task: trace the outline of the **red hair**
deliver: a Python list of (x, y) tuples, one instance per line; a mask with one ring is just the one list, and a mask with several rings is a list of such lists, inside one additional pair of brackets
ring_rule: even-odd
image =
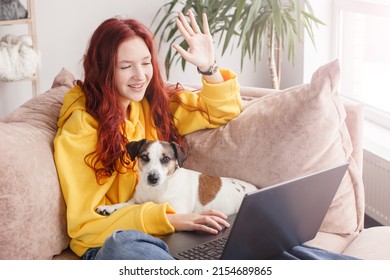
[(96, 151), (86, 156), (86, 163), (94, 169), (98, 182), (111, 176), (115, 171), (120, 172), (122, 167), (131, 163), (125, 151), (125, 146), (128, 142), (125, 132), (125, 114), (117, 93), (115, 81), (116, 61), (118, 48), (121, 43), (136, 36), (142, 38), (146, 44), (151, 55), (151, 61), (153, 68), (153, 76), (146, 90), (145, 96), (150, 104), (152, 120), (160, 140), (169, 141), (174, 141), (180, 144), (185, 144), (184, 137), (179, 134), (174, 124), (172, 115), (169, 109), (170, 95), (161, 75), (152, 34), (145, 26), (136, 20), (130, 19), (111, 18), (101, 23), (92, 36), (83, 62), (85, 77), (83, 82), (79, 81), (77, 83), (84, 91), (86, 98), (86, 109), (98, 122), (98, 139)]

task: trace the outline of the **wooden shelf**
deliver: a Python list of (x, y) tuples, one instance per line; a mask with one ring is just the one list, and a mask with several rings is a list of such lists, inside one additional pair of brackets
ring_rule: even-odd
[(0, 20), (0, 26), (14, 25), (23, 24), (30, 24), (32, 22), (31, 18), (24, 18), (26, 19), (10, 20)]
[(36, 75), (34, 73), (34, 75), (30, 77), (26, 77), (22, 79), (14, 80), (0, 80), (0, 82), (5, 83), (19, 82), (28, 81), (32, 81), (37, 79)]
[[(17, 25), (26, 24), (28, 27), (28, 35), (32, 38), (33, 48), (38, 53), (37, 39), (35, 21), (35, 15), (34, 4), (35, 6), (34, 0), (26, 0), (27, 6), (28, 17), (26, 18), (14, 20), (0, 20), (0, 26), (4, 26)], [(12, 81), (0, 81), (1, 82), (11, 82), (28, 81), (32, 81), (33, 97), (38, 96), (40, 88), (39, 69), (37, 69), (35, 74), (31, 77), (20, 80)]]

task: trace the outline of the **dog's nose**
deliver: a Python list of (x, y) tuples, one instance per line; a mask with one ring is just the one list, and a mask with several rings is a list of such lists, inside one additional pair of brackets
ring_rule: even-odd
[(147, 178), (149, 183), (149, 184), (153, 185), (157, 184), (157, 183), (159, 179), (159, 178), (158, 174), (152, 173), (153, 174), (149, 174)]

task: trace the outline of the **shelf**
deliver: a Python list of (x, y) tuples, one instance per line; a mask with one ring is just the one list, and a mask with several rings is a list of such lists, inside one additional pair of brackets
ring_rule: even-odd
[(32, 81), (37, 80), (37, 76), (35, 75), (34, 75), (30, 77), (26, 77), (22, 79), (14, 80), (1, 80), (0, 78), (0, 82), (5, 83), (19, 82), (28, 81)]
[(0, 26), (16, 25), (21, 24), (30, 24), (31, 22), (31, 18), (23, 18), (25, 19), (11, 20), (0, 20)]
[[(28, 33), (32, 40), (34, 50), (38, 52), (35, 19), (34, 0), (26, 0), (28, 17), (26, 18), (14, 20), (0, 20), (0, 26), (20, 25), (24, 24), (28, 26)], [(1, 84), (2, 82), (7, 83), (12, 82), (31, 81), (32, 85), (32, 92), (33, 97), (38, 96), (40, 88), (39, 67), (38, 67), (35, 74), (33, 76), (18, 80), (10, 81), (4, 81), (0, 80)]]

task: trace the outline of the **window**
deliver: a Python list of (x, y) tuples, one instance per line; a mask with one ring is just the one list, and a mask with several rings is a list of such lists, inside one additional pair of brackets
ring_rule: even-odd
[(335, 16), (335, 30), (337, 34), (336, 47), (337, 56), (340, 60), (342, 77), (340, 86), (341, 92), (346, 97), (362, 102), (366, 105), (366, 116), (369, 120), (386, 127), (390, 129), (390, 0), (373, 1), (363, 0), (334, 0)]

